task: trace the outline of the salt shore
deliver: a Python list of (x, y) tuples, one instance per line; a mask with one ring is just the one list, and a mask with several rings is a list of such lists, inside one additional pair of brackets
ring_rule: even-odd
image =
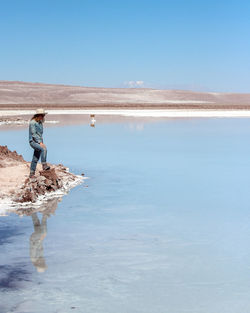
[(4, 215), (6, 211), (15, 210), (19, 208), (23, 208), (38, 207), (50, 199), (63, 196), (65, 194), (72, 188), (81, 183), (85, 178), (81, 176), (70, 173), (68, 169), (62, 165), (51, 165), (51, 169), (47, 171), (43, 171), (40, 163), (38, 165), (35, 177), (29, 179), (29, 169), (30, 163), (26, 162), (21, 155), (17, 155), (16, 151), (12, 152), (5, 146), (0, 146), (0, 215)]
[[(205, 110), (201, 109), (197, 110), (177, 109), (178, 110), (162, 109), (156, 109), (158, 110), (150, 109), (114, 109), (116, 110), (108, 109), (85, 109), (87, 110), (79, 109), (60, 109), (56, 110), (47, 110), (49, 114), (54, 115), (91, 115), (89, 114), (102, 115), (124, 116), (131, 117), (153, 117), (158, 118), (162, 117), (169, 118), (210, 118), (249, 118), (250, 116), (250, 110)], [(30, 115), (34, 114), (34, 110), (0, 110), (0, 117), (10, 117), (17, 116)]]

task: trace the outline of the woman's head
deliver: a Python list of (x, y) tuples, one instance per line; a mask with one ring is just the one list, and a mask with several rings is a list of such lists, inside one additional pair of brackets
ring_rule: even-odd
[(32, 120), (36, 120), (36, 122), (40, 122), (43, 123), (44, 122), (45, 114), (35, 114), (32, 118)]
[(45, 109), (37, 109), (35, 114), (32, 118), (33, 121), (33, 119), (36, 120), (38, 122), (44, 122), (45, 115), (48, 113), (43, 110)]

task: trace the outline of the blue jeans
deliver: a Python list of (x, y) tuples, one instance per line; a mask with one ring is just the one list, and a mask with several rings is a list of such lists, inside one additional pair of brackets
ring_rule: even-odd
[(37, 165), (38, 162), (41, 155), (41, 161), (42, 163), (46, 163), (47, 157), (47, 149), (42, 148), (39, 144), (31, 140), (30, 145), (34, 150), (34, 152), (32, 160), (30, 167), (30, 171), (33, 172), (35, 172)]

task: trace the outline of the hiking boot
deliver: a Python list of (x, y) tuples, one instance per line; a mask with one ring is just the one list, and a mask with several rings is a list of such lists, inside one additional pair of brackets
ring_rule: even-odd
[(50, 166), (47, 165), (47, 163), (43, 163), (42, 166), (43, 170), (45, 171), (50, 169)]
[(35, 172), (31, 171), (29, 177), (30, 178), (36, 177), (35, 176)]

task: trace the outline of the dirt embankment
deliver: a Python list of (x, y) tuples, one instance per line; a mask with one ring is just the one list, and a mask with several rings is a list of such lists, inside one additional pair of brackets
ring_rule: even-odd
[(25, 162), (22, 156), (20, 155), (15, 151), (10, 151), (7, 146), (0, 146), (0, 167), (4, 167), (8, 166), (8, 163), (12, 161), (13, 162)]
[(21, 155), (20, 155), (15, 151), (10, 151), (7, 146), (0, 146), (0, 202), (7, 199), (15, 203), (21, 203), (30, 202), (34, 203), (38, 200), (39, 196), (45, 196), (60, 189), (65, 190), (70, 188), (76, 181), (80, 181), (80, 177), (68, 172), (67, 168), (60, 164), (51, 166), (51, 169), (47, 171), (42, 171), (40, 163), (38, 166), (36, 176), (31, 178), (29, 176), (29, 171), (30, 163), (26, 162)]

